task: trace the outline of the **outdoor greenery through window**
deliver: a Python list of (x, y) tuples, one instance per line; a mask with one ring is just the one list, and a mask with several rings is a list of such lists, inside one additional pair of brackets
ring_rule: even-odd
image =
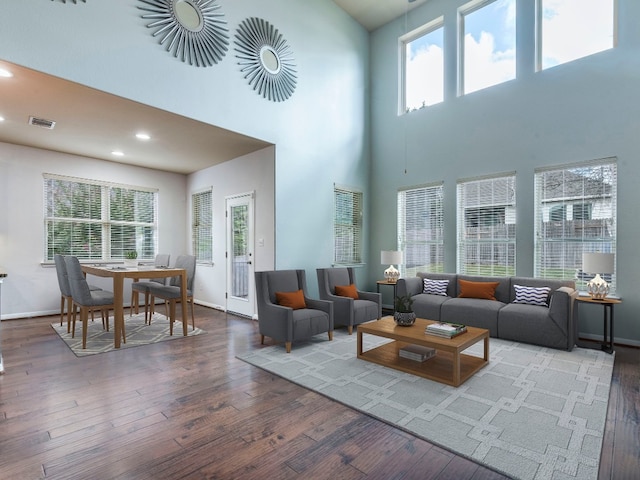
[(334, 186), (334, 264), (346, 265), (362, 263), (362, 223), (363, 196), (362, 192), (345, 187)]
[(154, 259), (157, 248), (157, 190), (113, 184), (104, 182), (45, 174), (44, 178), (45, 220), (45, 260), (52, 261), (55, 254), (73, 255), (82, 260), (101, 260), (106, 261), (124, 259), (126, 252), (136, 251), (138, 259)]
[[(601, 252), (606, 253), (616, 253), (616, 224), (617, 166), (615, 157), (576, 165), (537, 170), (535, 174), (535, 242), (534, 273), (535, 277), (569, 279), (575, 279), (578, 289), (586, 290), (586, 282), (592, 278), (596, 272), (585, 272), (581, 270), (583, 253)], [(615, 291), (615, 274), (602, 276), (610, 284), (611, 292)]]
[(500, 176), (460, 181), (457, 187), (457, 201), (458, 205), (457, 222), (458, 249), (457, 266), (457, 273), (475, 275), (508, 276), (515, 274), (516, 260), (516, 208), (515, 173)]
[(538, 0), (538, 60), (540, 69), (545, 69), (612, 48), (615, 44), (615, 0)]
[(400, 268), (402, 277), (413, 277), (419, 272), (444, 272), (444, 241), (443, 230), (444, 226), (443, 207), (443, 184), (439, 184), (419, 187), (398, 192), (398, 249), (403, 252), (404, 264)]
[(516, 0), (477, 0), (467, 4), (461, 11), (462, 41), (463, 77), (463, 93), (466, 94), (514, 79), (516, 75)]
[(212, 189), (210, 188), (204, 191), (198, 192), (192, 194), (192, 231), (193, 251), (197, 262), (202, 263), (212, 263), (213, 235)]
[(443, 39), (444, 29), (442, 25), (442, 18), (400, 39), (404, 52), (404, 113), (442, 102), (444, 98), (444, 68)]

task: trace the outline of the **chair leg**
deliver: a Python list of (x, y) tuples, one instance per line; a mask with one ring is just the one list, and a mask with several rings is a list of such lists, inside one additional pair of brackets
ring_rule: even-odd
[(63, 324), (64, 310), (65, 301), (65, 297), (63, 296), (61, 296), (60, 309), (60, 326), (64, 325)]
[(150, 308), (149, 301), (150, 294), (149, 291), (146, 291), (145, 294), (145, 324), (150, 324), (151, 322), (150, 316), (148, 320), (148, 313)]
[(291, 352), (292, 342), (285, 342), (286, 349), (286, 353), (290, 353)]
[(351, 335), (352, 335), (353, 330), (353, 326), (349, 325), (348, 328), (348, 334)]
[(265, 335), (261, 335), (261, 345), (265, 345), (264, 344)]
[[(169, 303), (170, 315), (169, 313), (170, 329), (170, 336), (174, 335), (173, 334), (173, 325), (175, 318), (176, 306), (176, 302), (172, 299)], [(165, 300), (165, 307), (166, 309), (166, 304), (167, 302)]]
[(329, 331), (328, 334), (329, 339), (330, 341), (333, 340), (333, 331)]
[(194, 306), (193, 297), (189, 303), (191, 304), (191, 309), (192, 325), (192, 329), (195, 330), (195, 326), (194, 311)]
[[(87, 334), (88, 324), (88, 309), (86, 308), (81, 308), (81, 316), (83, 328), (82, 337), (82, 349), (86, 349)], [(74, 323), (74, 329), (75, 327), (75, 321)]]
[(148, 324), (151, 325), (151, 321), (153, 316), (155, 312), (155, 297), (152, 295), (150, 295), (149, 304), (149, 317)]

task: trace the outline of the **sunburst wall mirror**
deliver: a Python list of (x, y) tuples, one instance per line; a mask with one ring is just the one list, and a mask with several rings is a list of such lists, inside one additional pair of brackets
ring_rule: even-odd
[(235, 41), (238, 63), (245, 78), (253, 89), (269, 100), (278, 102), (286, 100), (294, 93), (297, 82), (296, 70), (292, 52), (286, 41), (276, 28), (268, 22), (262, 19), (253, 17), (243, 21), (239, 26), (235, 35)]
[(160, 38), (160, 45), (166, 45), (166, 50), (182, 61), (197, 66), (211, 66), (221, 61), (228, 51), (229, 37), (224, 16), (215, 0), (138, 0), (145, 5), (138, 8), (149, 13), (142, 14), (143, 19), (152, 20), (146, 26), (154, 30), (152, 35)]

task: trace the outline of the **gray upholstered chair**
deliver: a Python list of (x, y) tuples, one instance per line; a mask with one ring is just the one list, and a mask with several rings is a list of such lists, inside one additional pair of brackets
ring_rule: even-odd
[[(102, 290), (92, 291), (90, 289), (80, 265), (78, 258), (74, 256), (65, 256), (64, 259), (73, 302), (80, 309), (80, 316), (83, 326), (83, 330), (82, 349), (86, 348), (88, 313), (97, 310), (101, 311), (104, 319), (105, 313), (107, 320), (107, 331), (108, 329), (108, 311), (114, 308), (114, 297), (112, 292)], [(75, 334), (75, 314), (74, 312), (72, 323), (72, 338)], [(126, 342), (123, 324), (123, 340)]]
[[(133, 282), (132, 287), (130, 315), (132, 315), (135, 308), (136, 315), (138, 313), (139, 305), (139, 294), (144, 293), (145, 317), (145, 324), (148, 323), (149, 302), (150, 300), (149, 286), (158, 284), (162, 285), (166, 285), (166, 278), (156, 278), (148, 280)], [(168, 267), (170, 260), (170, 254), (158, 254), (155, 256), (154, 265), (156, 267)]]
[[(268, 336), (277, 341), (284, 341), (287, 353), (291, 353), (291, 346), (293, 341), (305, 339), (321, 333), (328, 332), (329, 340), (333, 339), (333, 303), (309, 298), (307, 294), (305, 270), (282, 270), (274, 271), (255, 272), (259, 331), (261, 335), (261, 343), (264, 343), (264, 337)], [(276, 300), (276, 292), (296, 292), (302, 290), (306, 308), (295, 309), (279, 305)]]
[(334, 322), (336, 326), (347, 326), (349, 335), (352, 334), (354, 326), (367, 321), (380, 319), (382, 314), (381, 294), (377, 293), (361, 291), (356, 288), (358, 299), (336, 295), (336, 286), (348, 287), (355, 284), (354, 268), (350, 267), (336, 267), (334, 268), (321, 268), (317, 269), (319, 295), (321, 299), (332, 301), (334, 305)]
[[(63, 256), (59, 254), (55, 254), (54, 259), (59, 287), (61, 292), (60, 313), (60, 323), (61, 327), (63, 324), (65, 309), (65, 303), (66, 305), (67, 327), (67, 332), (70, 333), (71, 323), (71, 318), (74, 308), (71, 290), (69, 283), (65, 261)], [(99, 287), (89, 284), (89, 290), (96, 291), (103, 290)]]
[[(149, 325), (151, 322), (151, 318), (155, 309), (155, 297), (165, 300), (165, 305), (169, 301), (170, 335), (173, 335), (173, 323), (175, 320), (175, 305), (181, 301), (182, 294), (181, 289), (181, 276), (171, 277), (168, 285), (164, 285), (156, 283), (148, 285), (150, 300), (150, 312)], [(193, 284), (195, 276), (196, 266), (196, 257), (193, 255), (182, 255), (177, 258), (173, 268), (181, 269), (185, 269), (187, 274), (187, 301), (191, 306), (192, 328), (195, 329), (195, 323), (193, 307)]]

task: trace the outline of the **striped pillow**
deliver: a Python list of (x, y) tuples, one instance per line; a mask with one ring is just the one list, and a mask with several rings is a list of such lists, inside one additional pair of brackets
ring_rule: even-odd
[(449, 280), (432, 280), (424, 277), (423, 282), (423, 293), (428, 294), (432, 294), (436, 295), (447, 296), (447, 289)]
[(515, 298), (514, 303), (526, 304), (542, 306), (548, 306), (548, 298), (551, 290), (550, 287), (533, 287), (517, 285), (514, 285), (515, 293), (516, 297)]

